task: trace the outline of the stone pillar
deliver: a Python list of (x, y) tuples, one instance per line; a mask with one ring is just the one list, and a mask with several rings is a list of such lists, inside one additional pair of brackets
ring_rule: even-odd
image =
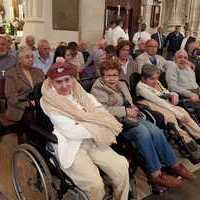
[(184, 26), (185, 20), (185, 0), (173, 0), (172, 5), (171, 15), (169, 16), (168, 23), (168, 27), (172, 27), (171, 28), (177, 25), (179, 25)]
[(142, 8), (143, 6), (142, 12), (143, 22), (147, 24), (147, 30), (151, 29), (150, 28), (151, 13), (152, 6), (153, 4), (153, 0), (143, 0), (142, 3)]
[(80, 40), (83, 40), (87, 42), (91, 45), (95, 44), (97, 40), (101, 39), (103, 36), (104, 25), (105, 5), (105, 0), (80, 0), (80, 6), (79, 4), (80, 12), (79, 18), (80, 34)]
[(24, 37), (27, 35), (31, 34), (35, 36), (37, 41), (38, 37), (39, 38), (45, 37), (45, 31), (44, 8), (44, 0), (26, 0), (25, 3), (25, 18), (24, 33)]
[(199, 34), (200, 30), (200, 20), (199, 22), (200, 14), (199, 10), (200, 8), (200, 1), (198, 0), (194, 0), (190, 3), (192, 3), (191, 6), (191, 16), (189, 22), (191, 26), (191, 30), (195, 32), (198, 32)]
[(8, 20), (11, 18), (11, 14), (12, 4), (12, 0), (3, 0), (3, 4), (5, 11), (5, 19)]
[(150, 25), (151, 13), (152, 5), (146, 5), (144, 6), (143, 15), (144, 21), (147, 25), (147, 31), (150, 27)]
[(182, 13), (186, 12), (185, 11), (184, 7), (183, 6), (183, 2), (185, 1), (181, 0), (173, 0), (173, 2), (172, 11), (170, 16), (168, 25), (170, 26), (179, 25), (183, 25), (183, 17)]

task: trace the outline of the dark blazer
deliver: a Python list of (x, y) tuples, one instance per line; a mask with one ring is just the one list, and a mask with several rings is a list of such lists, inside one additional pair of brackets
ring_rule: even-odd
[[(22, 117), (25, 109), (28, 105), (28, 102), (19, 102), (20, 99), (23, 99), (27, 97), (27, 96), (32, 90), (33, 89), (30, 83), (27, 79), (25, 75), (19, 66), (9, 69), (6, 73), (5, 80), (6, 78), (5, 87), (5, 93), (7, 100), (7, 108), (6, 115), (8, 119), (15, 121), (19, 121)], [(44, 74), (41, 69), (35, 68), (31, 68), (30, 71), (33, 80), (33, 84), (34, 86), (42, 82), (45, 78)]]
[(180, 33), (176, 34), (175, 32), (172, 32), (168, 34), (166, 40), (166, 46), (168, 43), (167, 51), (169, 52), (173, 52), (175, 55), (176, 51), (178, 51), (180, 49), (182, 41), (184, 38), (184, 36)]
[[(160, 35), (162, 35), (161, 44), (161, 49), (163, 49), (165, 44), (166, 38), (167, 37), (163, 34)], [(157, 41), (159, 45), (159, 39), (158, 32), (153, 34), (152, 33), (151, 38)]]
[(188, 50), (189, 44), (196, 41), (196, 38), (195, 38), (191, 36), (190, 36), (187, 41), (185, 45), (185, 49), (188, 53)]

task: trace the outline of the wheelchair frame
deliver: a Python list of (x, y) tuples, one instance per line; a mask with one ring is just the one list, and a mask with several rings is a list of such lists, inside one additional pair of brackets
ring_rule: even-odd
[[(18, 146), (13, 153), (12, 160), (12, 182), (16, 193), (19, 200), (26, 199), (23, 195), (23, 190), (19, 184), (17, 177), (18, 172), (16, 170), (17, 155), (20, 153), (25, 155), (31, 162), (36, 168), (38, 172), (37, 176), (39, 175), (41, 179), (39, 182), (43, 183), (43, 188), (34, 182), (31, 186), (29, 179), (27, 183), (30, 187), (34, 186), (39, 187), (36, 189), (44, 190), (45, 194), (45, 200), (53, 200), (57, 199), (59, 200), (63, 199), (66, 194), (70, 191), (71, 195), (75, 195), (74, 200), (78, 199), (83, 200), (89, 200), (86, 194), (77, 186), (75, 184), (70, 177), (67, 176), (62, 170), (60, 166), (59, 162), (55, 156), (54, 148), (52, 147), (52, 143), (57, 143), (57, 139), (55, 135), (51, 134), (45, 130), (35, 124), (29, 124), (28, 126), (23, 124), (21, 122), (14, 124), (3, 127), (4, 135), (14, 131), (18, 134), (22, 132), (26, 134), (26, 143), (18, 145)], [(55, 177), (59, 182), (59, 186), (56, 185), (52, 177)]]

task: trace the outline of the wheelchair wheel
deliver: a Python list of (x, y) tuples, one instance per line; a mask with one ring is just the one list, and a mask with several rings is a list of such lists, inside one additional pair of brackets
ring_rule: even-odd
[(17, 195), (18, 200), (55, 200), (56, 198), (53, 187), (52, 186), (52, 177), (47, 165), (46, 164), (44, 160), (40, 154), (33, 146), (27, 144), (23, 144), (18, 146), (16, 150), (14, 151), (12, 161), (12, 182)]
[(66, 194), (65, 194), (62, 200), (89, 200), (89, 199), (85, 193), (86, 192), (84, 192), (78, 188), (74, 187), (76, 188), (70, 189), (69, 188)]

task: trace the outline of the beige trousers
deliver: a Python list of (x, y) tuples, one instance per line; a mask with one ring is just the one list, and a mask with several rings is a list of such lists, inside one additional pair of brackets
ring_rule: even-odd
[(63, 169), (66, 174), (84, 191), (86, 192), (90, 200), (103, 200), (105, 193), (104, 184), (99, 172), (99, 168), (108, 176), (112, 183), (114, 200), (127, 200), (128, 198), (129, 186), (129, 182), (128, 163), (126, 159), (115, 152), (111, 148), (107, 146), (101, 145), (97, 145), (91, 140), (84, 140), (74, 161), (71, 167), (67, 169)]
[(179, 119), (179, 123), (186, 128), (187, 132), (184, 130), (180, 128), (175, 115), (173, 112), (167, 109), (157, 105), (156, 104), (146, 100), (141, 100), (140, 103), (145, 105), (152, 109), (152, 110), (157, 111), (163, 114), (165, 119), (166, 124), (167, 123), (170, 122), (174, 123), (179, 133), (183, 138), (186, 143), (189, 143), (192, 139), (192, 137), (196, 139), (199, 139), (200, 137), (200, 128), (196, 123), (190, 116), (187, 111), (183, 108), (178, 106), (176, 106), (176, 109), (180, 112), (184, 114), (184, 120)]

